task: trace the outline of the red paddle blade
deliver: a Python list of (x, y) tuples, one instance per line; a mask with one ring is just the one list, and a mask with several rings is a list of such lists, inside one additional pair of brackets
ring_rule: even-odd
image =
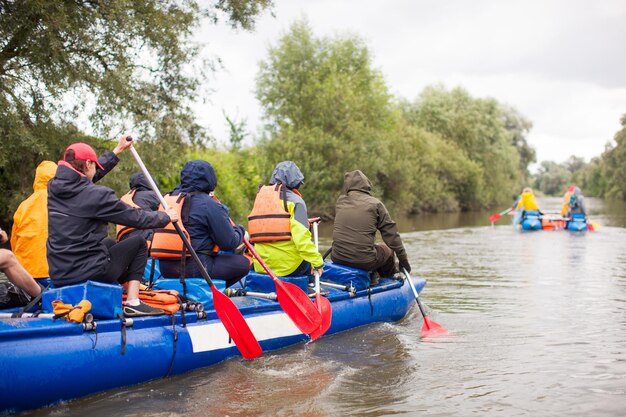
[(253, 359), (262, 355), (262, 349), (259, 344), (241, 313), (237, 308), (231, 299), (221, 292), (212, 284), (211, 288), (213, 295), (213, 301), (215, 310), (219, 318), (233, 341), (242, 355), (246, 359)]
[(302, 333), (309, 334), (316, 330), (322, 322), (322, 318), (320, 313), (304, 291), (295, 285), (290, 283), (284, 282), (278, 279), (274, 279), (276, 287), (276, 292), (278, 301), (281, 307)]
[(496, 222), (501, 216), (499, 213), (494, 213), (489, 217), (489, 221), (492, 223)]
[(424, 323), (422, 328), (422, 332), (424, 336), (442, 335), (447, 335), (448, 331), (444, 327), (437, 323), (431, 320), (426, 316), (424, 316)]
[(595, 231), (595, 228), (593, 224), (592, 223), (588, 223), (587, 226), (588, 227), (588, 231)]
[(319, 327), (314, 331), (310, 335), (312, 341), (316, 340), (324, 334), (329, 328), (331, 324), (332, 316), (332, 309), (330, 301), (325, 297), (321, 296), (320, 294), (316, 294), (315, 305), (317, 309), (321, 315), (322, 321)]

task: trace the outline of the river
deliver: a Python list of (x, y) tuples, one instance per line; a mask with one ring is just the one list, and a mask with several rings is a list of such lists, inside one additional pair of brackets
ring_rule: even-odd
[[(507, 217), (491, 228), (487, 219), (492, 212), (430, 215), (398, 220), (414, 272), (429, 281), (420, 298), (429, 306), (431, 318), (451, 331), (446, 337), (422, 338), (420, 313), (416, 307), (400, 323), (369, 326), (267, 354), (253, 361), (232, 359), (211, 368), (124, 389), (107, 392), (26, 414), (30, 416), (310, 416), (622, 416), (626, 414), (626, 204), (587, 199), (592, 221), (600, 224), (596, 232), (575, 234), (563, 231), (524, 233), (513, 230)], [(560, 199), (538, 200), (543, 210), (558, 210)], [(330, 225), (322, 229), (322, 245), (330, 245)]]

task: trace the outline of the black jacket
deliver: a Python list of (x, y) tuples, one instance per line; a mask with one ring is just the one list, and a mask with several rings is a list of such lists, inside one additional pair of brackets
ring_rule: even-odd
[[(48, 184), (48, 228), (47, 255), (50, 277), (55, 287), (79, 283), (100, 276), (106, 270), (111, 259), (107, 248), (102, 242), (108, 236), (108, 221), (138, 228), (153, 228), (164, 227), (169, 221), (169, 216), (163, 212), (150, 212), (130, 207), (119, 200), (110, 188), (96, 185), (61, 160), (55, 176)], [(106, 169), (97, 171), (94, 182), (100, 179), (118, 163), (119, 159), (111, 152), (107, 152), (99, 158), (99, 162)]]

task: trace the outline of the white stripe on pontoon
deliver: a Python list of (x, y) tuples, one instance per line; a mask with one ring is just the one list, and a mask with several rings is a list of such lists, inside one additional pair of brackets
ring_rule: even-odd
[[(252, 332), (259, 341), (297, 335), (302, 334), (285, 313), (275, 313), (246, 318), (246, 320)], [(190, 336), (194, 353), (202, 352), (227, 348), (234, 346), (233, 342), (229, 343), (229, 336), (225, 328), (221, 322), (214, 322), (214, 323), (199, 325), (193, 325), (186, 327)]]

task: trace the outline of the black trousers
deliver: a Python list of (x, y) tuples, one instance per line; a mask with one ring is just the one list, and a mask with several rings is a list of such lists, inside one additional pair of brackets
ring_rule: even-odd
[(96, 281), (108, 283), (125, 283), (129, 281), (141, 281), (143, 276), (148, 257), (148, 252), (145, 238), (137, 233), (120, 242), (107, 238), (102, 242), (107, 246), (111, 259), (107, 269), (103, 275), (94, 279)]

